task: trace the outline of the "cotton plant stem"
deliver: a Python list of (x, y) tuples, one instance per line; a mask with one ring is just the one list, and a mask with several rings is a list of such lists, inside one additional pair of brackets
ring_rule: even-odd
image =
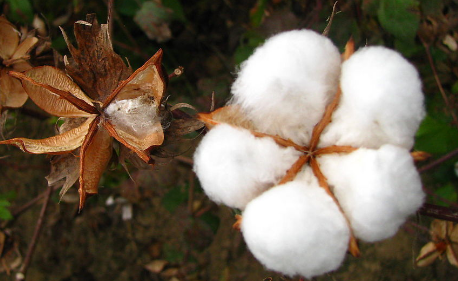
[(21, 281), (25, 280), (26, 273), (30, 264), (32, 258), (38, 241), (40, 236), (42, 227), (44, 222), (49, 200), (52, 194), (53, 188), (52, 186), (48, 186), (46, 191), (45, 198), (35, 228), (33, 235), (28, 248), (26, 256), (23, 263), (21, 267), (16, 275), (16, 281)]
[(445, 155), (438, 159), (419, 168), (418, 171), (419, 173), (423, 173), (438, 166), (444, 162), (456, 156), (458, 156), (458, 148), (454, 150)]
[(443, 220), (451, 221), (457, 223), (458, 223), (458, 209), (452, 209), (452, 208), (435, 205), (433, 204), (426, 203), (419, 209), (418, 213), (421, 215), (427, 216)]
[(458, 129), (458, 119), (452, 106), (451, 105), (449, 100), (442, 86), (442, 84), (438, 76), (436, 69), (430, 50), (429, 46), (420, 36), (420, 39), (425, 49), (426, 54), (431, 68), (432, 69), (436, 84), (447, 107), (447, 110), (452, 117), (454, 123), (457, 129)]
[(435, 192), (425, 187), (423, 187), (424, 192), (429, 195), (436, 198), (437, 199), (453, 207), (458, 209), (458, 204), (455, 202), (453, 202), (436, 194)]

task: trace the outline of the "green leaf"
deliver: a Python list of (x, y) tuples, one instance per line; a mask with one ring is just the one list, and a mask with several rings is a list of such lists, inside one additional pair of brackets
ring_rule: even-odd
[(252, 31), (247, 32), (243, 37), (242, 35), (242, 42), (238, 47), (235, 52), (234, 57), (236, 64), (240, 64), (248, 58), (253, 52), (255, 48), (262, 44), (265, 40), (266, 39), (257, 33)]
[(172, 19), (178, 20), (184, 22), (186, 22), (186, 19), (182, 4), (181, 3), (179, 0), (163, 0), (162, 2), (163, 6), (168, 8), (173, 11), (172, 17), (174, 18)]
[(415, 0), (381, 0), (379, 8), (377, 12), (378, 19), (382, 27), (396, 38), (405, 41), (413, 41), (416, 35), (419, 26), (420, 18), (418, 8), (418, 2)]
[[(458, 195), (457, 190), (453, 184), (451, 183), (447, 183), (447, 184), (435, 190), (435, 194), (443, 198), (449, 200), (447, 201), (457, 202), (458, 198)], [(435, 198), (434, 199), (435, 204), (448, 207), (449, 205), (439, 199)]]
[(119, 13), (130, 17), (133, 17), (140, 8), (139, 2), (137, 1), (132, 1), (118, 0), (117, 2), (116, 0), (115, 6), (114, 6)]
[(207, 212), (198, 218), (201, 220), (207, 225), (208, 225), (215, 235), (219, 227), (220, 221), (219, 217), (212, 214), (208, 212)]
[(257, 27), (261, 24), (264, 17), (265, 10), (268, 2), (268, 0), (258, 0), (254, 8), (250, 13), (250, 21), (253, 27)]
[(423, 121), (420, 126), (419, 130), (417, 131), (415, 148), (416, 150), (425, 151), (429, 153), (442, 155), (447, 153), (458, 147), (458, 131), (457, 129), (442, 121), (435, 119), (428, 115)]
[(453, 94), (457, 94), (458, 92), (458, 81), (454, 83), (452, 87), (452, 92)]
[(377, 14), (378, 9), (380, 5), (380, 1), (382, 0), (364, 0), (366, 1), (362, 1), (361, 7), (363, 11), (367, 14), (372, 16), (376, 16)]
[(14, 191), (10, 191), (2, 193), (0, 195), (0, 200), (6, 200), (10, 201), (15, 199), (16, 197), (16, 192)]
[(442, 14), (443, 6), (444, 8), (443, 0), (420, 0), (420, 6), (423, 14), (428, 15), (440, 15)]
[(413, 41), (409, 41), (395, 40), (395, 48), (400, 52), (406, 57), (409, 58), (421, 53), (424, 52), (424, 48), (421, 45), (417, 44)]
[(11, 213), (8, 209), (9, 208), (6, 208), (10, 206), (10, 202), (4, 199), (0, 199), (0, 219), (3, 220), (9, 220), (13, 218), (12, 214)]
[(11, 21), (15, 22), (13, 21), (19, 22), (25, 24), (29, 24), (32, 22), (33, 18), (34, 15), (33, 10), (31, 3), (27, 0), (7, 0), (10, 6), (10, 14), (9, 12), (8, 17)]
[(172, 213), (176, 210), (177, 207), (188, 200), (188, 195), (187, 190), (183, 188), (178, 186), (173, 188), (162, 198), (162, 206), (167, 210)]
[(168, 244), (164, 244), (163, 249), (164, 255), (166, 260), (171, 263), (178, 263), (182, 261), (184, 257), (184, 253), (182, 251), (178, 250), (176, 246), (174, 245)]

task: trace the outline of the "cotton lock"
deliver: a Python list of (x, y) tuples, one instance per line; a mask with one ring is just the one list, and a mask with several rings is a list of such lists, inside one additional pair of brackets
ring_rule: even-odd
[[(338, 269), (348, 251), (355, 255), (359, 254), (356, 238), (368, 242), (376, 242), (393, 236), (408, 217), (424, 203), (421, 180), (409, 151), (413, 147), (415, 134), (425, 114), (422, 86), (417, 70), (397, 52), (383, 47), (364, 47), (355, 52), (351, 49), (341, 57), (337, 49), (328, 38), (309, 30), (293, 30), (275, 35), (258, 47), (250, 58), (242, 64), (232, 88), (232, 97), (227, 106), (220, 109), (210, 122), (212, 128), (203, 138), (194, 155), (194, 169), (204, 190), (213, 201), (242, 210), (241, 231), (250, 251), (267, 268), (291, 276), (313, 277)], [(231, 111), (238, 114), (231, 118)]]

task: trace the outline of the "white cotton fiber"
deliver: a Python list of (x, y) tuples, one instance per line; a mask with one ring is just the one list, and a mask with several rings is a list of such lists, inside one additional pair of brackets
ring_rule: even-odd
[(147, 136), (157, 130), (156, 124), (161, 121), (157, 114), (157, 106), (150, 100), (148, 96), (141, 96), (131, 99), (125, 99), (117, 101), (114, 101), (104, 110), (108, 117), (115, 127), (119, 127), (123, 130), (139, 138)]
[(258, 129), (263, 132), (279, 135), (284, 138), (288, 138), (299, 144), (306, 145), (309, 141), (314, 125), (321, 119), (326, 105), (337, 90), (341, 60), (338, 50), (329, 39), (311, 30), (294, 30), (276, 35), (267, 40), (261, 47), (257, 48), (252, 56), (242, 64), (237, 78), (232, 87), (233, 103), (240, 104)]
[(386, 143), (397, 145), (409, 149), (413, 146), (415, 133), (425, 114), (424, 112), (422, 86), (417, 70), (397, 52), (383, 47), (367, 47), (359, 50), (342, 65), (342, 72), (341, 83), (342, 95), (340, 104), (333, 116), (332, 122), (326, 129), (321, 137), (320, 146), (337, 145), (350, 145), (358, 147), (377, 148)]
[(300, 155), (295, 149), (281, 147), (268, 137), (260, 138), (254, 137), (248, 130), (236, 128), (225, 124), (216, 126), (203, 138), (194, 155), (194, 169), (206, 194), (215, 202), (226, 204), (230, 207), (244, 209), (246, 204), (268, 188), (274, 185), (285, 175), (287, 171)]
[(268, 269), (281, 272), (290, 276), (299, 275), (309, 278), (337, 269), (344, 259), (349, 241), (349, 229), (344, 217), (334, 202), (316, 182), (312, 183), (298, 180), (294, 181), (272, 188), (250, 202), (243, 213), (241, 228), (243, 235), (248, 247), (255, 257)]
[(334, 189), (334, 193), (350, 221), (356, 237), (368, 242), (373, 242), (385, 239), (394, 235), (401, 224), (423, 204), (424, 196), (420, 177), (414, 165), (412, 158), (407, 150), (393, 145), (383, 145), (380, 149), (376, 150), (361, 148), (354, 152), (344, 155), (326, 155), (318, 158), (321, 170), (327, 178), (329, 183)]

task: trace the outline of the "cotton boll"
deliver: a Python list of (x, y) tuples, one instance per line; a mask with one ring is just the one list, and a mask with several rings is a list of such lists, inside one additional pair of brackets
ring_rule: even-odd
[(334, 113), (332, 122), (326, 129), (321, 137), (320, 146), (337, 145), (350, 145), (358, 147), (377, 148), (384, 144), (393, 144), (409, 149), (413, 146), (415, 132), (424, 116), (422, 85), (417, 71), (411, 64), (395, 51), (382, 47), (366, 47), (358, 51), (343, 64), (341, 82), (342, 95), (339, 107)]
[(334, 187), (334, 193), (350, 221), (356, 237), (368, 242), (373, 242), (389, 238), (396, 233), (400, 225), (404, 223), (407, 217), (415, 212), (423, 203), (424, 195), (420, 178), (409, 152), (405, 149), (391, 145), (384, 145), (379, 150), (365, 149), (361, 148), (356, 151), (346, 155), (326, 155), (318, 158), (320, 166), (330, 185)]
[(222, 123), (211, 129), (202, 140), (194, 155), (194, 169), (207, 195), (215, 202), (222, 203), (234, 208), (244, 209), (246, 204), (261, 193), (278, 182), (286, 173), (287, 169), (296, 161), (300, 154), (296, 149), (280, 147), (270, 138), (256, 138), (248, 130), (236, 128)]
[(349, 229), (343, 216), (336, 205), (323, 189), (319, 187), (315, 180), (313, 184), (302, 181), (295, 180), (286, 184), (272, 188), (250, 202), (243, 213), (241, 228), (243, 235), (249, 249), (260, 262), (269, 269), (281, 272), (290, 276), (299, 275), (309, 278), (337, 269), (344, 259), (349, 240)]
[(241, 105), (260, 131), (279, 135), (284, 138), (288, 138), (299, 144), (305, 145), (309, 142), (314, 125), (321, 119), (325, 107), (336, 91), (339, 77), (341, 60), (338, 50), (329, 39), (311, 30), (294, 30), (276, 35), (267, 40), (264, 45), (258, 48), (250, 58), (242, 64), (238, 77), (232, 86), (233, 102)]
[(157, 106), (146, 96), (141, 96), (133, 99), (126, 99), (112, 102), (105, 110), (106, 114), (115, 127), (119, 127), (137, 137), (141, 138), (153, 133), (152, 130), (157, 130), (155, 124), (161, 120), (157, 114)]

